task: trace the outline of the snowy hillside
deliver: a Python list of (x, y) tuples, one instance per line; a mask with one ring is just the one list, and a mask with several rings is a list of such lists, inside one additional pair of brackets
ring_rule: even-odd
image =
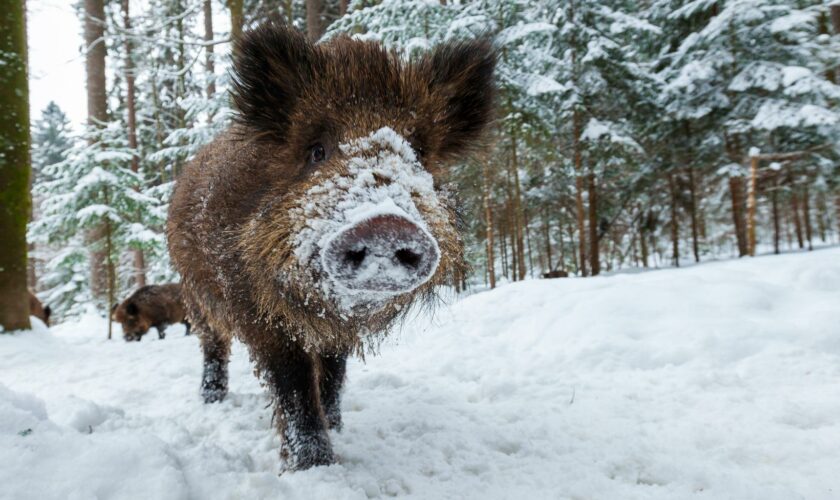
[(272, 428), (268, 401), (252, 374), (243, 346), (236, 345), (231, 366), (231, 393), (226, 402), (205, 407), (198, 394), (201, 363), (197, 340), (173, 326), (163, 342), (149, 335), (139, 344), (104, 340), (104, 323), (97, 318), (0, 339), (0, 497), (9, 499), (98, 498), (178, 499), (251, 498), (324, 499), (398, 497), (422, 498), (613, 499), (837, 499), (840, 491), (840, 249), (708, 264), (681, 270), (665, 270), (600, 278), (529, 281), (474, 295), (428, 316), (411, 320), (374, 359), (352, 363), (343, 403), (345, 430), (331, 437), (341, 464), (279, 476), (278, 439)]

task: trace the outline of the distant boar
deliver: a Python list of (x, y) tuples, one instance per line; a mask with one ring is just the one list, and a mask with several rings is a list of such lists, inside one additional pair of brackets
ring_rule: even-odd
[(112, 318), (122, 325), (124, 340), (129, 341), (140, 341), (151, 327), (155, 327), (161, 340), (165, 337), (165, 330), (167, 326), (177, 323), (183, 323), (186, 327), (186, 335), (190, 334), (190, 325), (185, 316), (185, 310), (181, 296), (181, 284), (165, 284), (163, 285), (150, 285), (144, 286), (135, 291), (132, 295), (120, 304), (112, 306)]
[(224, 399), (228, 386), (228, 362), (232, 337), (243, 341), (275, 403), (275, 415), (288, 469), (302, 469), (335, 461), (327, 429), (341, 429), (339, 404), (347, 355), (373, 349), (414, 300), (432, 300), (435, 286), (450, 282), (453, 275), (464, 271), (463, 250), (452, 202), (436, 180), (445, 167), (475, 148), (491, 118), (495, 54), (487, 40), (449, 43), (430, 54), (408, 61), (372, 42), (340, 37), (314, 47), (297, 31), (271, 22), (244, 34), (236, 49), (233, 99), (238, 112), (235, 125), (198, 153), (177, 181), (170, 208), (167, 233), (173, 263), (181, 275), (186, 306), (200, 337), (205, 360), (200, 392), (207, 403)]
[(28, 291), (29, 297), (30, 316), (38, 317), (48, 328), (50, 325), (51, 310), (50, 306), (44, 307), (35, 294), (30, 290)]

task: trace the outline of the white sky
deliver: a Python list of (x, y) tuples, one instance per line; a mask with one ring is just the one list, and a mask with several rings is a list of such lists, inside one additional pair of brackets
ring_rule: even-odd
[(29, 0), (27, 3), (28, 15), (27, 21), (29, 48), (30, 92), (31, 117), (33, 124), (40, 116), (42, 111), (52, 99), (67, 113), (76, 131), (85, 122), (87, 110), (84, 71), (84, 60), (80, 50), (83, 43), (81, 21), (76, 17), (73, 7), (74, 0)]

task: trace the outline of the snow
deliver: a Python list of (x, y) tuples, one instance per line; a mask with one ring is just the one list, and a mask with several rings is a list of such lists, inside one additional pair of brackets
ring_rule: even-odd
[(222, 498), (353, 499), (392, 497), (433, 499), (508, 498), (745, 499), (838, 498), (840, 380), (840, 248), (812, 252), (710, 263), (692, 267), (595, 278), (528, 281), (469, 296), (440, 311), (437, 316), (417, 315), (392, 336), (376, 357), (351, 362), (342, 405), (345, 429), (330, 435), (340, 463), (306, 471), (280, 474), (279, 441), (272, 428), (270, 403), (253, 376), (243, 346), (233, 345), (230, 397), (221, 404), (203, 405), (198, 393), (201, 363), (197, 338), (181, 336), (182, 327), (172, 327), (166, 340), (106, 341), (104, 320), (90, 316), (51, 328), (0, 337), (0, 499), (101, 498), (209, 499)]

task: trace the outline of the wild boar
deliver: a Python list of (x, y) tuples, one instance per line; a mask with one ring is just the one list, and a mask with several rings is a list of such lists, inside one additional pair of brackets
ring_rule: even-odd
[(182, 301), (180, 284), (165, 284), (161, 285), (147, 285), (136, 290), (133, 294), (120, 304), (112, 306), (112, 319), (121, 323), (125, 341), (140, 341), (151, 327), (155, 327), (161, 340), (165, 337), (165, 330), (167, 326), (177, 323), (183, 323), (186, 327), (186, 334), (190, 335), (190, 324), (185, 315), (185, 309)]
[(288, 469), (302, 469), (335, 461), (327, 429), (341, 429), (340, 396), (348, 354), (370, 352), (415, 301), (432, 301), (435, 287), (464, 271), (463, 249), (453, 200), (440, 180), (447, 167), (479, 148), (493, 111), (495, 52), (487, 39), (448, 43), (409, 61), (375, 43), (342, 36), (314, 46), (293, 29), (271, 21), (244, 34), (235, 48), (233, 101), (236, 109), (235, 124), (197, 154), (177, 181), (170, 208), (167, 231), (170, 256), (182, 279), (184, 301), (203, 348), (204, 364), (201, 392), (206, 403), (223, 400), (228, 390), (228, 358), (234, 336), (248, 346), (250, 356), (275, 405), (275, 421), (283, 442), (281, 453)]
[(49, 305), (45, 307), (33, 292), (29, 290), (29, 300), (30, 316), (38, 317), (48, 328), (50, 325), (51, 309)]

